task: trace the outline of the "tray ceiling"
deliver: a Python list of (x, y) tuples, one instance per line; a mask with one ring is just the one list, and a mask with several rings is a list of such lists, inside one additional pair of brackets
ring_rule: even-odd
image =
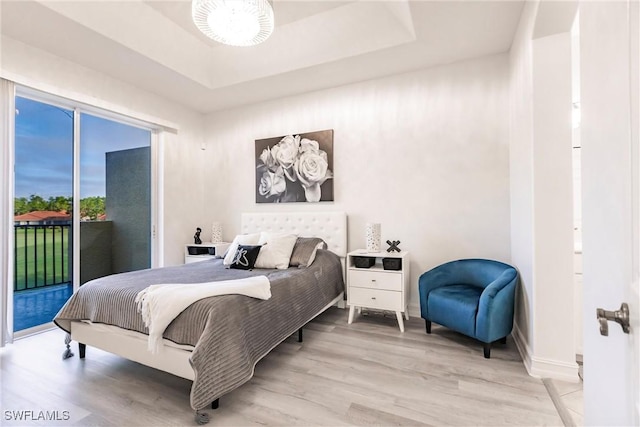
[(190, 19), (191, 1), (38, 1), (2, 1), (1, 31), (4, 36), (23, 42), (158, 94), (201, 112), (208, 112), (365, 80), (455, 61), (509, 51), (523, 5), (522, 1), (303, 1), (274, 1), (276, 27), (272, 36), (263, 44), (252, 47), (232, 47), (219, 44), (200, 34)]

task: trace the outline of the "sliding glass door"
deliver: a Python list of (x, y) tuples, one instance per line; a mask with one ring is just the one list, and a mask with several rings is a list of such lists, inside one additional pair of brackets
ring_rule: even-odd
[(72, 278), (73, 274), (72, 237), (73, 192), (74, 114), (72, 110), (22, 97), (16, 97), (15, 141), (14, 241), (14, 330), (18, 331), (49, 322), (73, 292)]
[(93, 111), (89, 114), (76, 106), (67, 106), (63, 100), (58, 104), (35, 97), (16, 96), (16, 113), (14, 215), (14, 331), (26, 330), (50, 322), (75, 289), (90, 280), (115, 273), (151, 268), (152, 236), (152, 181), (151, 130), (105, 117)]
[(110, 274), (149, 268), (151, 264), (151, 131), (93, 115), (82, 113), (80, 119), (80, 285), (92, 279)]

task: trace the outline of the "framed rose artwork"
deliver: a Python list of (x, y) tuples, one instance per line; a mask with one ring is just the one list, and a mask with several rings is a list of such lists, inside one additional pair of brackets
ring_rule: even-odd
[(314, 132), (288, 135), (271, 138), (255, 140), (256, 172), (256, 203), (310, 202), (334, 201), (333, 186), (333, 129)]

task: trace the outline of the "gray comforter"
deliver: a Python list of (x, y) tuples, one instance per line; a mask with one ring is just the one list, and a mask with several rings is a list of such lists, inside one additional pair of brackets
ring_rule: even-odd
[(273, 348), (313, 318), (344, 289), (340, 258), (331, 252), (319, 250), (315, 260), (310, 267), (300, 269), (274, 270), (255, 269), (251, 271), (226, 269), (218, 259), (179, 266), (123, 273), (94, 280), (83, 285), (59, 312), (53, 322), (69, 333), (72, 320), (90, 320), (144, 333), (148, 333), (134, 302), (137, 293), (149, 285), (163, 283), (195, 283), (263, 275), (270, 279), (272, 298), (266, 301), (240, 295), (226, 295), (206, 298), (191, 305), (172, 322), (164, 333), (164, 337), (179, 344), (189, 344), (195, 347), (190, 359), (195, 375), (190, 398), (192, 409), (202, 409), (221, 396), (252, 378), (254, 365)]

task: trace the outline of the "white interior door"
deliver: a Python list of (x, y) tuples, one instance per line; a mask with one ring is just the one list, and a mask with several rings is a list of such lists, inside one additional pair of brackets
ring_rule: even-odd
[[(590, 425), (639, 425), (638, 367), (639, 359), (638, 339), (640, 331), (638, 312), (640, 308), (638, 292), (638, 275), (640, 263), (638, 203), (640, 199), (638, 129), (638, 36), (638, 2), (634, 0), (620, 1), (580, 2), (581, 74), (581, 110), (583, 233), (584, 325), (584, 384), (585, 424)], [(595, 309), (618, 310), (623, 302), (629, 303), (631, 317), (631, 331), (626, 335), (615, 322), (608, 322), (609, 336), (601, 336)]]

